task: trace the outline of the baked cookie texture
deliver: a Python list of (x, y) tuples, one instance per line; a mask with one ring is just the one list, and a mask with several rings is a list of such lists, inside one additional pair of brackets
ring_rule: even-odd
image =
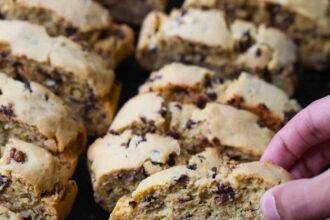
[(87, 136), (85, 127), (65, 103), (50, 91), (37, 83), (22, 82), (13, 79), (0, 72), (0, 191), (0, 204), (17, 215), (14, 215), (0, 208), (0, 217), (4, 215), (11, 219), (24, 219), (64, 219), (69, 212), (74, 201), (77, 191), (76, 183), (70, 180), (74, 172), (78, 158), (85, 148)]
[(7, 208), (3, 206), (0, 205), (0, 219), (5, 220), (23, 220), (23, 218), (19, 215), (11, 211)]
[[(173, 63), (152, 74), (145, 84), (141, 86), (139, 94), (131, 99), (121, 108), (109, 129), (109, 133), (92, 144), (88, 151), (88, 163), (96, 201), (106, 210), (111, 211), (119, 198), (134, 191), (140, 182), (148, 177), (161, 171), (177, 165), (186, 165), (193, 156), (204, 151), (209, 147), (217, 148), (224, 155), (242, 162), (258, 160), (274, 134), (274, 130), (285, 124), (284, 118), (277, 118), (278, 114), (283, 116), (285, 111), (289, 109), (294, 112), (299, 110), (299, 105), (288, 97), (284, 92), (254, 76), (243, 73), (238, 80), (223, 81), (211, 70), (195, 66)], [(249, 92), (240, 106), (231, 101), (232, 97), (240, 97), (240, 90), (235, 89), (238, 81), (244, 92), (245, 85)], [(269, 115), (256, 111), (260, 106), (269, 113)], [(275, 125), (266, 120), (268, 116), (279, 124)], [(275, 99), (279, 103), (275, 105), (271, 104)], [(262, 93), (259, 97), (253, 92)], [(271, 95), (276, 95), (277, 98), (271, 99)]]
[(34, 81), (43, 85), (49, 89), (65, 101), (83, 120), (88, 130), (88, 134), (92, 136), (104, 134), (112, 119), (118, 101), (120, 90), (120, 85), (115, 82), (115, 76), (112, 70), (109, 69), (103, 59), (94, 53), (88, 53), (78, 44), (62, 36), (54, 37), (49, 36), (43, 27), (23, 21), (0, 21), (0, 52), (1, 56), (0, 63), (0, 70), (12, 77), (24, 81)]
[(228, 18), (232, 20), (237, 19), (245, 19), (258, 24), (264, 24), (268, 26), (277, 28), (288, 34), (288, 36), (292, 38), (298, 46), (299, 52), (298, 52), (300, 63), (309, 67), (320, 69), (324, 69), (329, 68), (330, 62), (330, 2), (327, 0), (318, 0), (314, 1), (304, 0), (299, 1), (293, 0), (241, 0), (237, 1), (223, 0), (186, 0), (183, 8), (217, 8), (225, 11)]
[(63, 101), (56, 96), (47, 89), (33, 82), (30, 83), (26, 82), (24, 83), (13, 79), (0, 72), (0, 146), (5, 145), (10, 138), (17, 138), (35, 144), (49, 151), (54, 154), (62, 153), (67, 151), (75, 155), (79, 155), (84, 149), (86, 142), (86, 130), (82, 123), (78, 120), (73, 112), (65, 105)]
[(0, 11), (2, 19), (9, 20), (21, 20), (44, 26), (48, 33), (52, 36), (57, 36), (62, 35), (67, 37), (79, 44), (85, 49), (95, 52), (104, 57), (110, 67), (115, 67), (121, 61), (133, 52), (134, 34), (131, 28), (126, 25), (120, 25), (112, 22), (111, 16), (107, 10), (95, 1), (89, 0), (74, 0), (70, 1), (64, 0), (55, 1), (49, 0), (5, 0), (0, 2)]
[(237, 19), (233, 20), (227, 20), (223, 11), (215, 9), (206, 10), (197, 8), (188, 8), (190, 9), (173, 10), (169, 16), (159, 12), (151, 12), (144, 21), (137, 48), (137, 58), (142, 66), (149, 70), (153, 70), (158, 69), (167, 64), (174, 62), (181, 62), (206, 67), (214, 70), (221, 76), (227, 78), (233, 78), (238, 76), (243, 70), (256, 75), (274, 84), (283, 89), (289, 94), (293, 94), (295, 87), (297, 75), (295, 72), (296, 54), (296, 46), (294, 42), (287, 37), (284, 33), (277, 29), (263, 25), (256, 25), (251, 22)]
[(140, 25), (145, 17), (148, 13), (155, 10), (159, 11), (163, 11), (165, 8), (167, 4), (168, 0), (123, 0), (119, 2), (120, 1), (112, 0), (99, 0), (99, 2), (109, 9), (111, 15), (114, 19), (122, 22), (126, 22), (135, 25)]
[(272, 164), (259, 162), (243, 163), (239, 165), (231, 164), (224, 158), (216, 152), (218, 150), (213, 148), (195, 156), (188, 166), (177, 166), (155, 174), (142, 181), (133, 193), (120, 199), (111, 215), (110, 220), (129, 219), (266, 219), (263, 215), (259, 204), (262, 194), (272, 187), (279, 184), (289, 181), (291, 177), (285, 170)]

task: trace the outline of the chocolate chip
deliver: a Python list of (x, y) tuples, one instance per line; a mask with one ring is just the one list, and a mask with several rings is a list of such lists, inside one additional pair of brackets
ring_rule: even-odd
[(212, 175), (213, 180), (216, 176), (217, 174), (217, 168), (216, 167), (212, 167), (211, 170), (213, 174)]
[(165, 118), (167, 114), (167, 110), (165, 108), (161, 108), (158, 112), (163, 118)]
[(66, 37), (67, 36), (71, 36), (76, 34), (77, 33), (77, 29), (73, 27), (67, 27), (65, 30)]
[(142, 135), (141, 140), (139, 140), (136, 142), (136, 146), (137, 146), (142, 143), (147, 141), (146, 137), (144, 135), (143, 137)]
[(0, 13), (0, 20), (4, 20), (5, 19), (5, 15), (2, 13)]
[(145, 198), (144, 199), (143, 201), (150, 204), (151, 203), (153, 203), (156, 199), (153, 195), (149, 195)]
[(215, 137), (212, 139), (212, 143), (216, 146), (221, 146), (221, 142), (218, 138)]
[(182, 110), (182, 106), (180, 104), (176, 104), (174, 105), (177, 109)]
[(186, 167), (191, 170), (196, 170), (197, 168), (197, 164), (191, 164)]
[(195, 105), (199, 108), (201, 109), (205, 108), (205, 107), (207, 103), (207, 99), (204, 97), (200, 96), (200, 98), (199, 96), (195, 102)]
[(169, 155), (169, 157), (167, 163), (169, 166), (174, 166), (176, 163), (176, 155), (174, 154), (173, 154)]
[(258, 119), (257, 123), (259, 126), (259, 127), (263, 128), (267, 127), (267, 122), (263, 119)]
[(176, 182), (180, 184), (187, 185), (188, 184), (190, 180), (189, 176), (188, 176), (184, 174), (180, 176), (176, 181)]
[(108, 30), (104, 30), (99, 33), (99, 38), (98, 36), (99, 40), (103, 40), (109, 37), (110, 36), (110, 32)]
[(122, 147), (128, 148), (130, 144), (131, 140), (131, 137), (128, 141), (121, 144)]
[(178, 132), (174, 131), (171, 131), (166, 134), (174, 139), (179, 140), (180, 138), (180, 134)]
[(256, 56), (259, 57), (262, 55), (262, 52), (260, 48), (258, 48), (255, 52)]
[(235, 197), (235, 193), (232, 187), (231, 188), (229, 184), (222, 184), (222, 183), (217, 186), (217, 197), (216, 195), (215, 199), (218, 204), (226, 203), (224, 202), (230, 202), (234, 201)]
[(3, 114), (9, 117), (14, 117), (16, 116), (13, 109), (13, 105), (11, 104), (10, 104), (7, 106), (1, 105), (0, 108), (0, 114)]
[(207, 87), (211, 87), (212, 86), (212, 82), (210, 78), (211, 77), (206, 77), (204, 82), (204, 86)]
[(270, 111), (268, 107), (266, 107), (268, 106), (262, 103), (261, 102), (258, 106), (258, 109), (260, 113), (268, 113)]
[(26, 154), (24, 152), (20, 151), (15, 148), (12, 148), (9, 152), (9, 162), (8, 162), (9, 164), (11, 160), (13, 160), (17, 162), (18, 163), (24, 163), (26, 160)]
[(192, 127), (197, 123), (193, 121), (194, 120), (189, 119), (186, 124), (186, 128), (188, 129), (192, 129)]
[(213, 101), (217, 100), (218, 97), (216, 93), (214, 92), (208, 92), (207, 95), (210, 100)]
[(248, 50), (254, 43), (254, 41), (249, 31), (245, 31), (243, 35), (239, 42), (239, 50), (240, 52), (244, 52)]
[(49, 96), (50, 95), (46, 94), (44, 96), (45, 101), (48, 101), (49, 100)]
[(120, 133), (115, 131), (115, 130), (111, 130), (110, 129), (109, 134), (116, 136), (120, 135), (118, 134)]
[(245, 101), (243, 97), (239, 96), (233, 98), (227, 102), (228, 104), (236, 107), (240, 109), (241, 108), (242, 108)]
[(6, 188), (9, 186), (9, 181), (8, 177), (5, 176), (0, 174), (0, 192), (1, 192)]
[(0, 95), (3, 95), (3, 93), (1, 89), (0, 90)]
[(141, 121), (145, 124), (147, 123), (147, 119), (144, 117), (140, 117)]
[(129, 206), (132, 206), (130, 207), (135, 208), (137, 206), (137, 202), (133, 201), (129, 201)]

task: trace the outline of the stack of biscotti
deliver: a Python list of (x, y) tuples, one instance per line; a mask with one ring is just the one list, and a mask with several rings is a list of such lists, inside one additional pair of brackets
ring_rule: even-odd
[(298, 46), (300, 63), (303, 65), (318, 69), (330, 68), (330, 2), (327, 0), (298, 0), (241, 0), (237, 1), (227, 0), (186, 0), (183, 8), (202, 8), (207, 9), (216, 8), (225, 11), (228, 18), (232, 20), (239, 19), (245, 19), (253, 22), (257, 24), (264, 24), (268, 26), (277, 28), (287, 33), (295, 42)]
[(0, 197), (0, 219), (64, 219), (68, 214), (73, 204), (77, 190), (75, 182), (71, 180), (79, 155), (83, 152), (86, 141), (86, 131), (83, 124), (63, 101), (49, 90), (35, 82), (21, 82), (11, 78), (0, 72)]
[(65, 37), (61, 36), (53, 37), (49, 35), (44, 27), (26, 21), (8, 20), (2, 20), (0, 23), (0, 71), (16, 79), (26, 82), (33, 81), (45, 86), (62, 99), (82, 118), (88, 130), (88, 134), (92, 136), (104, 134), (112, 119), (118, 101), (120, 90), (120, 85), (115, 82), (115, 76), (113, 71), (109, 69), (107, 63), (103, 58), (92, 52), (88, 52), (78, 44)]
[(0, 9), (1, 19), (10, 20), (22, 20), (37, 24), (45, 27), (50, 36), (57, 36), (62, 35), (74, 41), (82, 46), (86, 50), (96, 52), (105, 58), (109, 66), (114, 67), (121, 61), (133, 52), (133, 48), (134, 38), (132, 29), (125, 25), (120, 25), (113, 23), (109, 13), (106, 9), (96, 2), (92, 0), (40, 0), (4, 0), (0, 2)]
[(192, 157), (187, 166), (176, 166), (153, 175), (142, 181), (134, 192), (130, 195), (121, 198), (114, 209), (109, 220), (178, 219), (237, 219), (260, 220), (266, 219), (263, 215), (259, 204), (262, 195), (269, 189), (274, 186), (291, 180), (290, 175), (283, 169), (268, 163), (255, 162), (245, 163), (238, 165), (231, 162), (225, 157), (215, 148), (207, 148), (205, 152)]
[(113, 17), (116, 20), (136, 25), (140, 25), (147, 14), (151, 11), (157, 10), (162, 11), (164, 10), (167, 4), (168, 0), (120, 0), (122, 1), (114, 0), (97, 0), (100, 2), (106, 7), (109, 9), (110, 13)]
[(181, 62), (209, 68), (217, 72), (218, 75), (227, 78), (236, 78), (243, 70), (256, 75), (272, 83), (286, 91), (291, 96), (295, 89), (297, 77), (295, 66), (297, 59), (295, 43), (283, 32), (279, 29), (261, 24), (256, 24), (250, 21), (238, 19), (229, 19), (225, 12), (217, 9), (193, 8), (174, 10), (168, 15), (161, 12), (153, 12), (148, 15), (143, 24), (137, 49), (137, 57), (142, 66), (149, 70), (154, 70), (160, 68), (166, 64), (173, 62)]
[(293, 114), (299, 110), (299, 106), (294, 100), (290, 100), (285, 92), (250, 74), (244, 73), (236, 80), (224, 80), (211, 70), (195, 66), (190, 66), (174, 62), (151, 74), (150, 78), (141, 87), (138, 95), (129, 100), (122, 108), (115, 118), (106, 136), (95, 141), (89, 149), (88, 154), (88, 161), (94, 192), (95, 199), (104, 209), (111, 211), (120, 197), (132, 193), (143, 180), (161, 171), (177, 165), (187, 165), (193, 156), (204, 151), (209, 147), (215, 148), (224, 155), (239, 161), (253, 161), (259, 159), (273, 135)]

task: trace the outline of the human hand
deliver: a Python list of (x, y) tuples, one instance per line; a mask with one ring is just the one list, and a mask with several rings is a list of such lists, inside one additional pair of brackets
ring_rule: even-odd
[(325, 219), (330, 216), (330, 170), (320, 174), (330, 163), (330, 95), (313, 103), (299, 113), (282, 129), (275, 135), (261, 159), (261, 161), (270, 161), (290, 171), (292, 175), (296, 180), (275, 187), (265, 193), (261, 201), (261, 207), (266, 217), (270, 220), (289, 219), (287, 220), (296, 219), (302, 220), (313, 219)]

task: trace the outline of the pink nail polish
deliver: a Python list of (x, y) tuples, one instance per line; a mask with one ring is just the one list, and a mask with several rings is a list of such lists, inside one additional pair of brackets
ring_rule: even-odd
[(263, 196), (261, 200), (261, 208), (263, 212), (263, 213), (268, 220), (281, 220), (281, 218), (277, 209), (276, 204), (275, 198), (271, 192), (272, 191), (267, 191)]

